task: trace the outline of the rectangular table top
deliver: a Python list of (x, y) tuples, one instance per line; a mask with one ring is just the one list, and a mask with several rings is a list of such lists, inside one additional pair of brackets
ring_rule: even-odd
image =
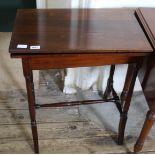
[[(134, 14), (134, 9), (20, 9), (17, 13), (16, 19), (10, 45), (9, 50), (11, 54), (53, 54), (58, 53), (64, 54), (68, 53), (72, 54), (77, 53), (126, 53), (152, 52), (152, 49)], [(21, 46), (19, 45), (27, 45), (27, 47)], [(32, 46), (38, 46), (36, 47), (30, 47)]]
[(154, 48), (155, 50), (155, 8), (139, 8), (137, 11), (137, 13), (142, 23), (147, 34), (148, 34)]

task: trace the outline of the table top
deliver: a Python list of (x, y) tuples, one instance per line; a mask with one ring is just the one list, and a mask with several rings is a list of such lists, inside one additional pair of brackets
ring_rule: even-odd
[(137, 11), (137, 13), (145, 29), (145, 30), (148, 34), (152, 42), (152, 44), (154, 47), (155, 50), (155, 8), (139, 8)]
[(77, 53), (126, 53), (152, 52), (152, 49), (144, 33), (135, 17), (133, 9), (22, 9), (18, 10), (10, 44), (9, 51), (12, 54), (52, 54), (59, 53), (63, 54), (70, 53), (72, 54)]

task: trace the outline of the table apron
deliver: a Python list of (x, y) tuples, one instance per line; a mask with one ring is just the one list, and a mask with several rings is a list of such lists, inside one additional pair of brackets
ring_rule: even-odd
[(131, 56), (123, 54), (119, 55), (111, 55), (101, 54), (97, 54), (83, 55), (85, 54), (77, 55), (73, 55), (69, 54), (67, 55), (60, 55), (44, 56), (40, 56), (36, 57), (32, 56), (28, 57), (30, 65), (32, 70), (48, 69), (57, 68), (70, 68), (79, 67), (98, 66), (108, 65), (117, 64), (124, 64), (135, 63), (139, 61), (141, 59), (143, 59), (143, 57), (139, 56)]

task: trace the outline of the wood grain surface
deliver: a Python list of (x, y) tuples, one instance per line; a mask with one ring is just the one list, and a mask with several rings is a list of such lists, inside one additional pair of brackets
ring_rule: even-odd
[[(18, 10), (16, 20), (9, 50), (10, 53), (29, 54), (36, 53), (34, 54), (47, 53), (86, 53), (98, 53), (121, 52), (129, 52), (133, 53), (140, 52), (151, 52), (152, 50), (145, 36), (134, 15), (134, 9), (50, 9), (46, 10), (42, 9), (41, 10), (37, 9)], [(28, 49), (18, 49), (17, 46), (19, 44), (24, 44), (28, 45)], [(31, 45), (40, 45), (40, 49), (30, 50)]]

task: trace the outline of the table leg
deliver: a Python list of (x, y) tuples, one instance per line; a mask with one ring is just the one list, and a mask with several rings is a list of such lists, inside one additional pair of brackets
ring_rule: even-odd
[(122, 108), (119, 97), (118, 96), (115, 90), (114, 89), (113, 84), (113, 80), (115, 69), (115, 65), (111, 65), (110, 74), (107, 82), (107, 86), (104, 94), (103, 95), (103, 99), (107, 101), (108, 101), (109, 95), (112, 94), (113, 98), (115, 101), (116, 102), (114, 102), (119, 112), (122, 113)]
[(105, 91), (103, 95), (103, 97), (106, 101), (108, 98), (110, 93), (111, 93), (113, 85), (113, 78), (115, 70), (115, 65), (111, 65), (109, 79), (108, 77), (107, 85)]
[[(145, 74), (141, 85), (142, 85), (143, 90), (145, 90), (148, 80), (150, 76), (152, 70), (155, 65), (154, 60), (154, 56), (153, 58), (152, 56), (148, 58), (146, 64)], [(142, 69), (143, 71), (143, 68)]]
[(134, 147), (134, 152), (137, 153), (141, 151), (145, 140), (149, 133), (152, 127), (155, 120), (155, 110), (154, 112), (150, 110), (149, 110), (146, 116), (146, 119), (143, 126), (142, 130), (138, 139)]
[(127, 116), (130, 104), (131, 99), (133, 92), (134, 87), (137, 75), (141, 63), (136, 63), (132, 64), (129, 64), (128, 67), (126, 78), (122, 94), (121, 95), (122, 112), (120, 115), (119, 129), (118, 132), (118, 144), (121, 145), (122, 145), (124, 140), (124, 136), (125, 128), (127, 120)]
[(38, 137), (37, 127), (36, 120), (35, 104), (34, 88), (33, 79), (33, 75), (30, 64), (29, 63), (29, 59), (24, 59), (22, 60), (23, 66), (23, 72), (25, 77), (26, 83), (27, 92), (28, 100), (29, 111), (31, 122), (32, 135), (33, 137), (34, 149), (35, 153), (39, 153)]

